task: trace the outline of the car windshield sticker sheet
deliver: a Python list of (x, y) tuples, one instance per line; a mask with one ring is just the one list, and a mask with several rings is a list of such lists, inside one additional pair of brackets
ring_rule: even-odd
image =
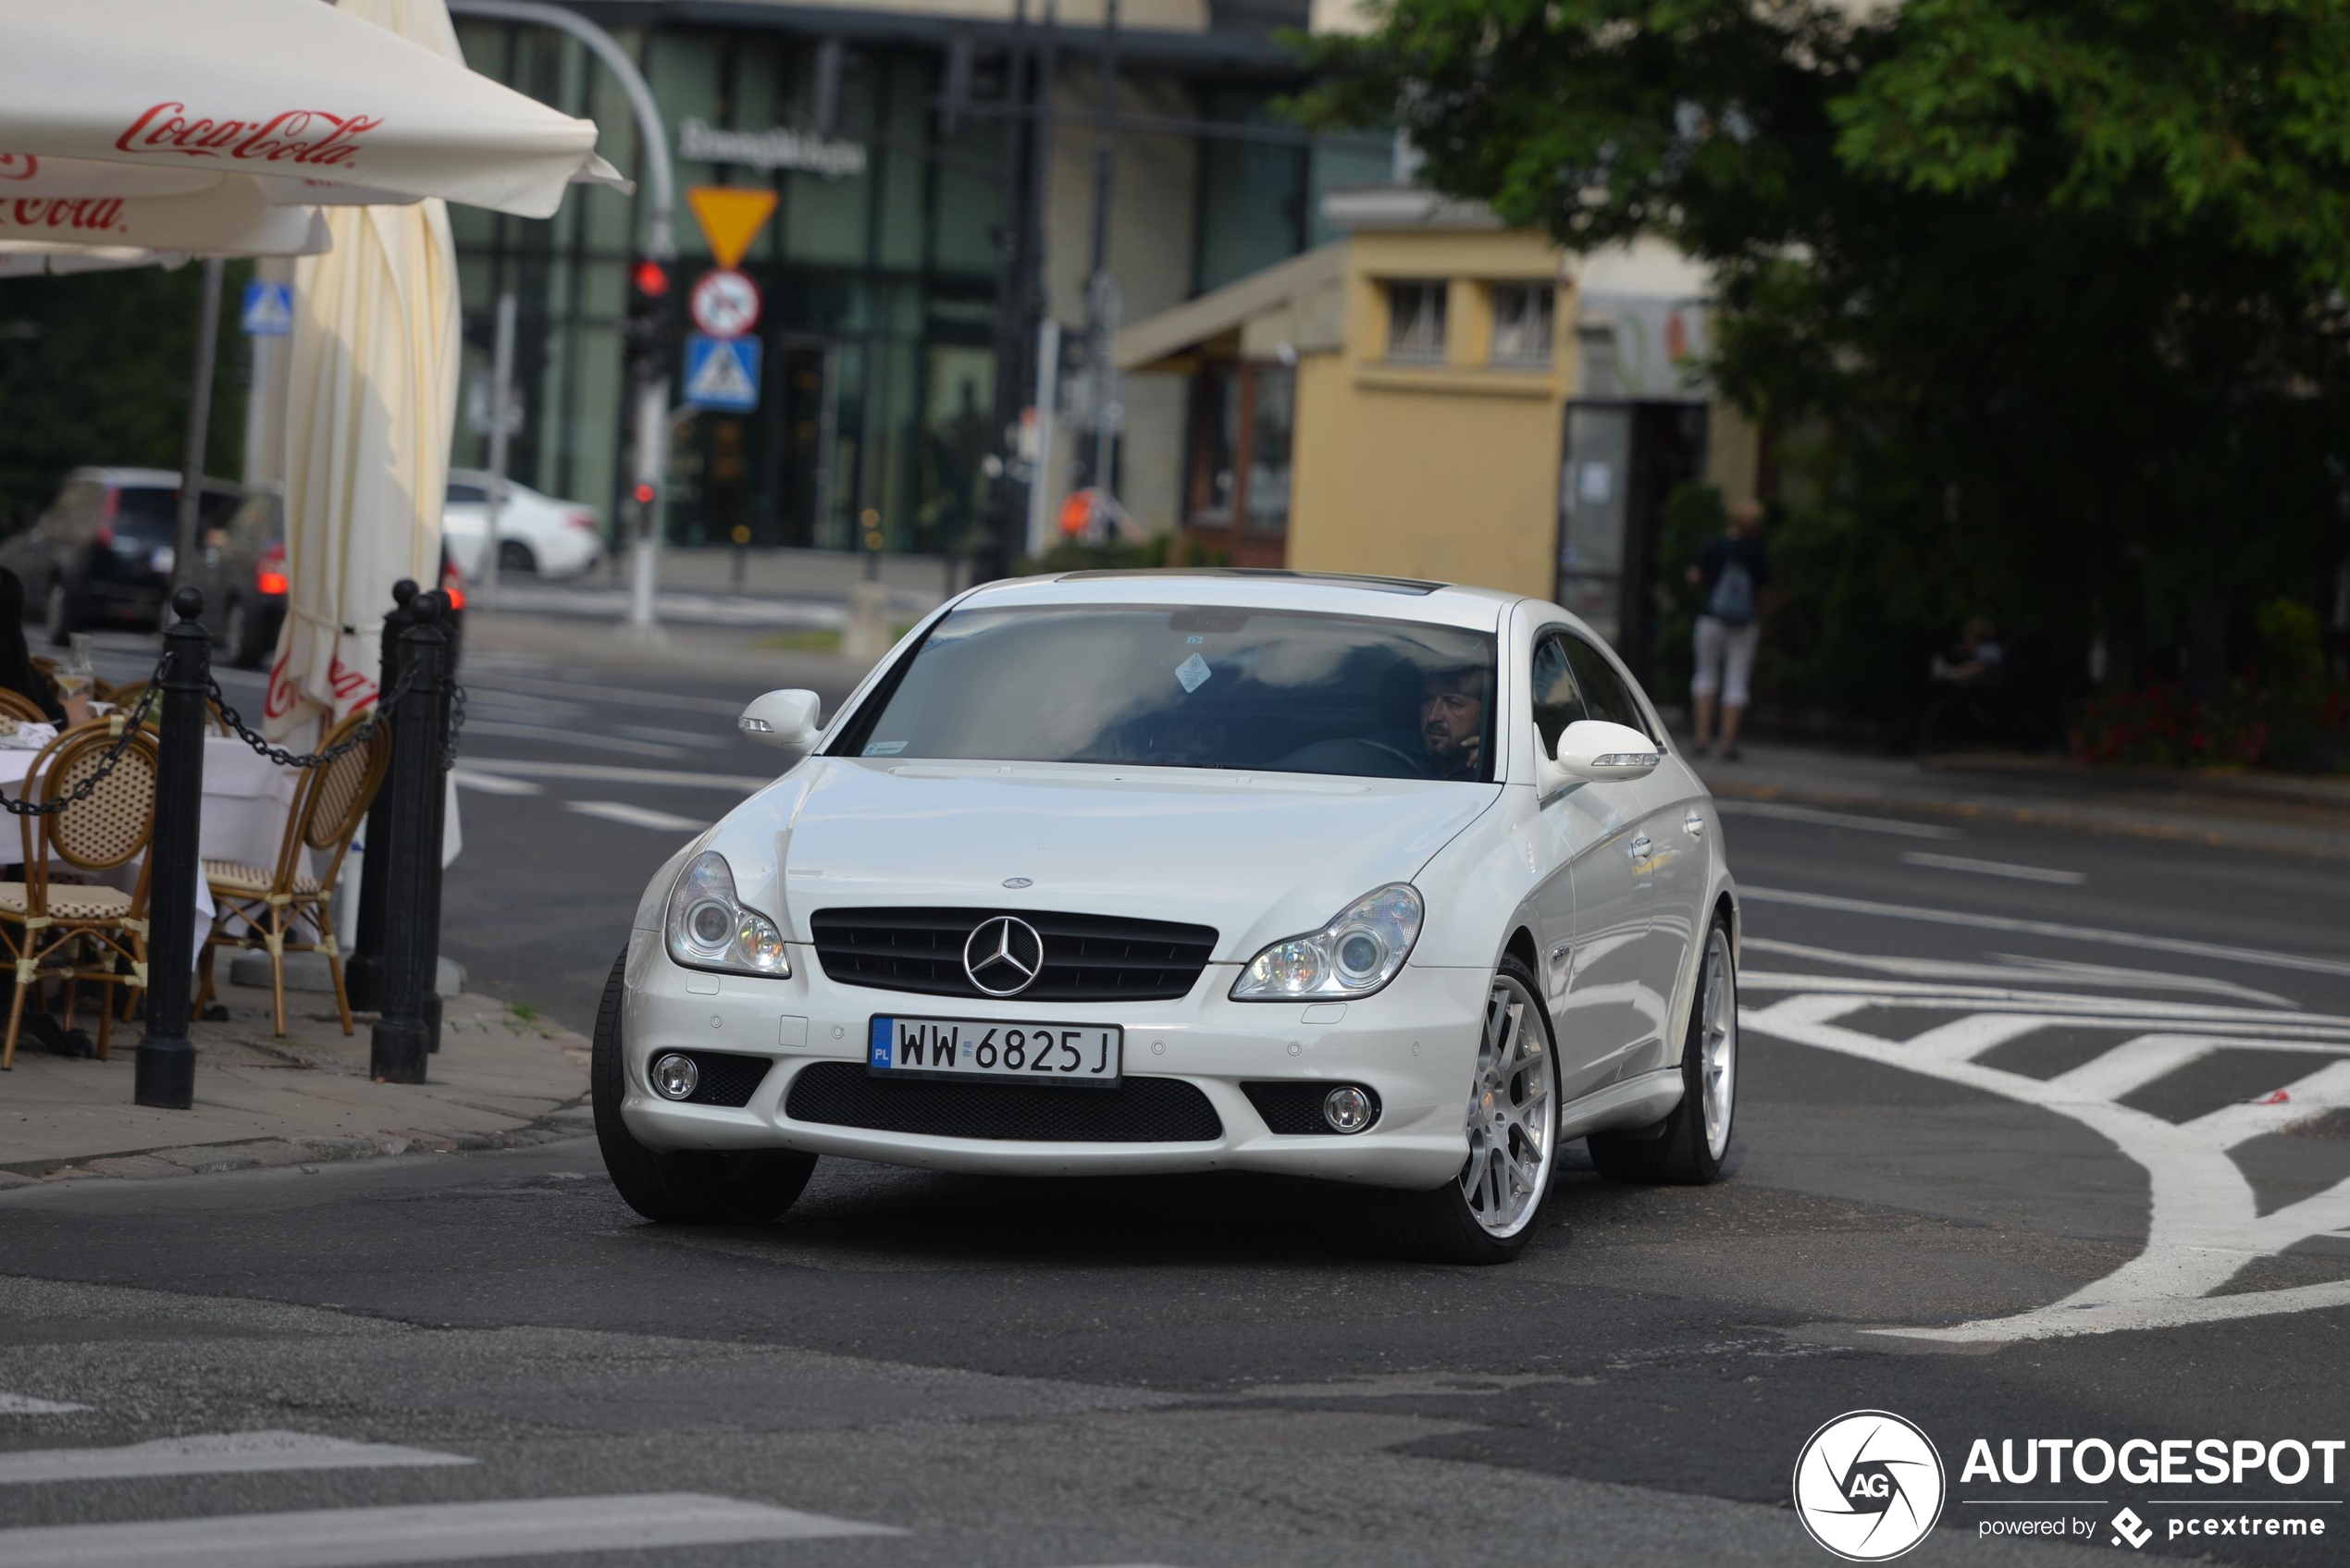
[(1194, 653), (1175, 669), (1176, 678), (1187, 693), (1194, 692), (1211, 677), (1211, 669), (1199, 654)]

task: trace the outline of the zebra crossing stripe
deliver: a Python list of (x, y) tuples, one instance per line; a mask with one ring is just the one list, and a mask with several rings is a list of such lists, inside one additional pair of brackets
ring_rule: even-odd
[(452, 1562), (549, 1554), (904, 1534), (893, 1528), (715, 1496), (673, 1493), (324, 1510), (0, 1530), (0, 1562), (14, 1568), (370, 1568), (374, 1565)]
[(424, 1450), (283, 1431), (206, 1434), (160, 1439), (116, 1448), (79, 1448), (0, 1453), (0, 1485), (194, 1475), (330, 1469), (467, 1465), (476, 1462), (466, 1457)]
[(76, 1403), (52, 1401), (0, 1390), (0, 1414), (23, 1414), (39, 1415), (69, 1414), (87, 1411), (90, 1407)]

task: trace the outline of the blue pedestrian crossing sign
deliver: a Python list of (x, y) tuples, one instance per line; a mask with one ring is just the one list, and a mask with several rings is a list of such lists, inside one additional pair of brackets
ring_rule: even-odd
[(758, 406), (762, 344), (755, 338), (717, 339), (697, 333), (689, 337), (686, 347), (684, 401), (696, 408), (730, 412), (751, 412)]
[(254, 280), (246, 283), (243, 293), (241, 317), (242, 332), (252, 337), (280, 337), (290, 335), (292, 323), (292, 295), (291, 283)]

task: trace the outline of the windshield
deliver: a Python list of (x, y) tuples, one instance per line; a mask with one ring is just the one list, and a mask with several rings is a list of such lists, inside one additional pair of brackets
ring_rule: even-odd
[(1212, 607), (1074, 606), (961, 611), (942, 620), (844, 735), (835, 754), (880, 758), (1098, 763), (1491, 782), (1494, 637), (1452, 627), (1339, 615)]
[[(176, 488), (126, 486), (117, 490), (117, 505), (113, 525), (117, 536), (149, 543), (169, 544), (176, 536), (179, 492)], [(200, 492), (198, 510), (198, 537), (210, 528), (221, 525), (238, 505), (240, 498), (236, 492), (207, 488)]]

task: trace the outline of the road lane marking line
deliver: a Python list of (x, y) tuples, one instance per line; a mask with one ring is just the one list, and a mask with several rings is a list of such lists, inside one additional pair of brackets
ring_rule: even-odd
[(698, 749), (715, 749), (724, 747), (726, 743), (723, 735), (701, 732), (686, 732), (661, 727), (622, 723), (612, 726), (617, 734), (649, 742), (674, 745)]
[(492, 795), (510, 796), (535, 796), (544, 793), (544, 786), (528, 781), (479, 772), (464, 766), (451, 769), (451, 777), (459, 786)]
[(2187, 1123), (2189, 1129), (2229, 1147), (2337, 1109), (2350, 1107), (2350, 1061), (2336, 1061), (2309, 1075), (2282, 1086), (2282, 1101), (2263, 1099), (2219, 1107)]
[(683, 747), (666, 744), (605, 735), (580, 730), (484, 719), (469, 719), (466, 727), (473, 734), (534, 740), (548, 744), (649, 757), (674, 758), (686, 755)]
[[(1874, 982), (1864, 978), (1747, 970), (1738, 977), (1741, 990), (1859, 995), (1879, 1005), (1923, 1009), (1967, 1008), (1989, 1011), (2019, 1009), (2049, 1013), (2049, 1024), (2128, 1028), (2143, 1032), (2158, 1024), (2213, 1032), (2257, 1032), (2268, 1036), (2284, 1031), (2315, 1042), (2350, 1043), (2350, 1017), (2288, 1011), (2270, 1011), (2157, 1000), (2064, 994), (1995, 987), (1972, 988), (1953, 983)], [(2339, 1043), (2318, 1048), (2340, 1049)]]
[(619, 703), (659, 708), (677, 711), (696, 711), (737, 716), (749, 699), (739, 702), (689, 696), (646, 692), (625, 686), (574, 685), (501, 672), (469, 685), (469, 689), (501, 689), (516, 697), (549, 696), (588, 704)]
[(0, 1529), (0, 1561), (14, 1568), (341, 1568), (580, 1552), (905, 1534), (897, 1529), (721, 1497), (681, 1493), (378, 1507)]
[(477, 1462), (463, 1456), (393, 1445), (380, 1445), (295, 1432), (267, 1431), (192, 1435), (112, 1448), (63, 1449), (0, 1453), (0, 1486), (49, 1482), (300, 1470), (470, 1465)]
[(1744, 900), (1982, 929), (2018, 932), (2068, 940), (2111, 945), (2350, 978), (2350, 961), (2238, 947), (2069, 924), (1959, 911), (1931, 909), (1829, 895), (1750, 886), (1739, 890)]
[(11, 1392), (0, 1391), (0, 1414), (60, 1414), (89, 1411), (92, 1407), (76, 1403), (51, 1401)]
[(1785, 803), (1716, 797), (1715, 807), (1725, 814), (1752, 816), (1832, 827), (1847, 828), (1915, 838), (1946, 841), (1964, 837), (1960, 830), (1947, 826), (1866, 816)]
[(2088, 880), (2085, 873), (2015, 863), (1924, 852), (1903, 852), (1900, 858), (1906, 865), (2061, 885), (2081, 885)]
[(2250, 1181), (2228, 1154), (2243, 1126), (2239, 1118), (2207, 1117), (2178, 1124), (2109, 1098), (2149, 1080), (2145, 1069), (2160, 1064), (2167, 1070), (2208, 1051), (2242, 1045), (2280, 1049), (2274, 1038), (2138, 1037), (2056, 1079), (2046, 1081), (1947, 1052), (1923, 1053), (1849, 1026), (1847, 1020), (1873, 1006), (1914, 1006), (1903, 997), (1842, 991), (1791, 994), (1764, 1007), (1740, 1010), (1741, 1028), (1998, 1095), (2072, 1118), (2109, 1142), (2146, 1172), (2150, 1194), (2146, 1238), (2139, 1255), (2059, 1301), (2017, 1314), (1941, 1327), (1885, 1327), (1863, 1332), (1948, 1343), (1999, 1343), (2175, 1326), (2350, 1305), (2350, 1279), (2307, 1287), (2215, 1295), (2247, 1265), (2310, 1237), (2350, 1228), (2350, 1179), (2264, 1214)]
[(2210, 977), (2110, 967), (2008, 954), (1989, 954), (1996, 962), (1846, 954), (1832, 949), (1767, 938), (1746, 936), (1739, 941), (1741, 952), (1766, 953), (1911, 979), (1953, 982), (2066, 982), (2092, 988), (2199, 992), (2287, 1009), (2293, 1006), (2291, 998)]
[(564, 802), (566, 809), (578, 814), (627, 825), (669, 832), (700, 832), (711, 824), (707, 821), (620, 802)]
[(467, 756), (464, 766), (470, 771), (516, 777), (589, 782), (635, 784), (684, 788), (719, 789), (745, 795), (761, 790), (775, 781), (772, 776), (729, 775), (620, 766), (477, 757)]

